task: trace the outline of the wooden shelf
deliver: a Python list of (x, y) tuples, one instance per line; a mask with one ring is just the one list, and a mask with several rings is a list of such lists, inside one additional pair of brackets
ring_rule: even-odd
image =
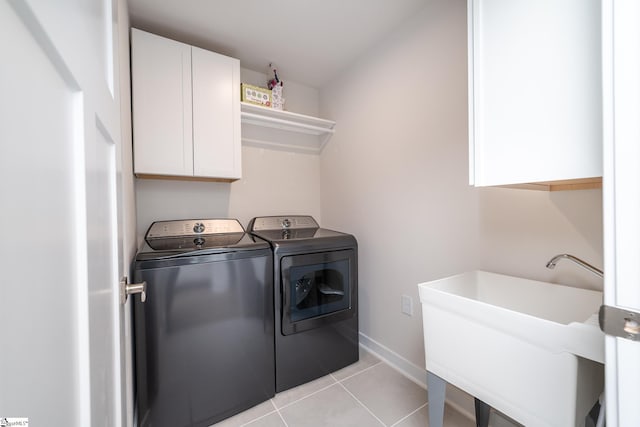
[(242, 139), (243, 144), (252, 146), (289, 151), (316, 154), (320, 153), (334, 132), (335, 122), (333, 121), (286, 111), (272, 109), (242, 102), (241, 107)]
[(559, 181), (542, 182), (508, 185), (503, 187), (545, 191), (558, 191), (577, 190), (598, 189), (602, 188), (602, 177), (590, 178)]

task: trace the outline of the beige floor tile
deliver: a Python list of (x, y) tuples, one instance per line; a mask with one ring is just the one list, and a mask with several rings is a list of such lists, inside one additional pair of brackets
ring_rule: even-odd
[[(332, 374), (278, 394), (272, 399), (233, 417), (216, 424), (212, 427), (379, 427), (386, 425), (394, 427), (428, 427), (428, 410), (426, 391), (362, 348), (358, 362)], [(446, 405), (445, 410), (444, 427), (473, 427), (476, 423)], [(497, 421), (492, 413), (492, 424)], [(501, 426), (510, 426), (510, 423), (502, 423)]]
[(369, 427), (384, 426), (378, 420), (352, 397), (341, 385), (336, 383), (332, 386), (284, 408), (279, 411), (289, 427)]
[(271, 412), (275, 412), (275, 408), (271, 401), (269, 400), (247, 410), (213, 425), (212, 427), (238, 427), (255, 419), (263, 416)]
[[(446, 404), (443, 425), (446, 427), (474, 427), (476, 422), (464, 416), (447, 405)], [(393, 427), (429, 427), (428, 418), (428, 405), (427, 405), (398, 423), (393, 425)]]
[(276, 411), (264, 417), (258, 419), (250, 423), (243, 425), (249, 427), (287, 427), (280, 415)]
[(368, 351), (359, 346), (359, 361), (333, 373), (332, 374), (338, 381), (342, 380), (363, 370), (373, 366), (381, 362), (382, 361)]
[(392, 368), (383, 363), (349, 378), (341, 382), (348, 390), (374, 414), (387, 425), (391, 425), (398, 421), (427, 402), (427, 394), (425, 390)]
[(313, 381), (277, 394), (272, 400), (275, 406), (280, 409), (317, 391), (336, 383), (336, 382), (329, 374)]

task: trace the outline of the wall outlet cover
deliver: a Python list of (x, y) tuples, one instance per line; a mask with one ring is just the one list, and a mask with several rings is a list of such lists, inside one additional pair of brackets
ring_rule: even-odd
[(407, 295), (402, 295), (401, 298), (401, 309), (402, 313), (407, 314), (405, 315), (412, 316), (413, 314), (413, 298)]

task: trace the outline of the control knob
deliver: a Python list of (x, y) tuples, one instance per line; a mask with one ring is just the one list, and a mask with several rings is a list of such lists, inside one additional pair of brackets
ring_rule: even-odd
[(205, 227), (203, 223), (198, 222), (194, 224), (193, 231), (196, 233), (202, 233), (205, 229)]

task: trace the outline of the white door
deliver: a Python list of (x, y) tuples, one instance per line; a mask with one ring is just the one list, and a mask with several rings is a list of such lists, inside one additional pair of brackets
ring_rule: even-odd
[[(640, 312), (640, 3), (636, 0), (604, 0), (603, 5), (603, 24), (604, 178), (605, 253), (605, 305), (623, 309), (622, 318), (631, 319), (627, 324), (629, 333), (633, 336), (634, 328), (632, 312)], [(633, 427), (640, 426), (640, 406), (637, 401), (640, 394), (640, 342), (608, 335), (606, 339), (606, 409), (608, 426)]]
[(118, 197), (116, 149), (121, 137), (118, 98), (116, 36), (117, 12), (110, 0), (12, 0), (0, 2), (0, 95), (0, 234), (0, 262), (2, 274), (0, 296), (0, 417), (28, 418), (31, 425), (100, 426), (121, 426), (123, 422), (121, 345), (122, 315), (117, 283), (124, 264), (118, 254)]

